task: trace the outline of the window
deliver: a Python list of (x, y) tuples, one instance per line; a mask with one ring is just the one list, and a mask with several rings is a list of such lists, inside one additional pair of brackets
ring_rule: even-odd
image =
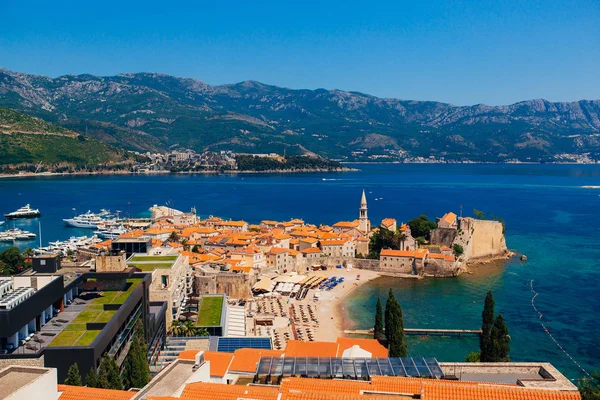
[(42, 259), (40, 261), (40, 265), (46, 265), (46, 260)]
[(169, 276), (167, 275), (162, 275), (161, 278), (161, 283), (163, 287), (168, 287)]

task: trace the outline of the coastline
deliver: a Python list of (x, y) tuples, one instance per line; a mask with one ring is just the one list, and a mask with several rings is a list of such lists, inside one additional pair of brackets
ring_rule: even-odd
[(289, 170), (277, 170), (255, 171), (247, 170), (237, 171), (233, 170), (227, 171), (180, 171), (176, 172), (166, 171), (158, 171), (147, 173), (143, 173), (128, 171), (113, 171), (91, 172), (87, 171), (83, 172), (73, 172), (59, 173), (55, 172), (33, 173), (11, 174), (0, 174), (0, 179), (9, 178), (30, 178), (35, 177), (76, 176), (100, 176), (123, 175), (138, 175), (142, 176), (165, 175), (190, 174), (206, 175), (229, 174), (227, 175), (244, 174), (277, 174), (300, 173), (313, 173), (344, 172), (357, 172), (361, 170), (357, 169), (344, 167), (336, 169), (311, 169)]
[[(346, 319), (345, 309), (344, 305), (345, 301), (354, 290), (367, 282), (382, 276), (379, 272), (354, 268), (349, 271), (345, 269), (336, 269), (327, 274), (330, 276), (343, 276), (345, 279), (344, 283), (330, 291), (321, 291), (321, 297), (318, 303), (317, 313), (320, 323), (319, 328), (315, 334), (315, 340), (329, 342), (333, 342), (339, 337), (344, 336), (344, 323)], [(356, 280), (356, 275), (360, 275), (360, 280)]]

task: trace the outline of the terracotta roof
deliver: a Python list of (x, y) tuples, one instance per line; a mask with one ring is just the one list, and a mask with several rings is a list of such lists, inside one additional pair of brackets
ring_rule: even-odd
[(336, 357), (338, 349), (338, 343), (332, 342), (308, 342), (296, 340), (291, 340), (287, 342), (285, 353), (285, 357)]
[(95, 249), (108, 248), (111, 246), (112, 242), (113, 241), (109, 239), (99, 243), (95, 244), (92, 246), (91, 247)]
[(333, 227), (344, 228), (355, 228), (359, 226), (359, 221), (357, 220), (353, 221), (341, 221), (333, 225)]
[(206, 351), (205, 350), (204, 355), (205, 360), (210, 361), (210, 376), (216, 376), (221, 377), (225, 375), (233, 358), (233, 353), (218, 352)]
[(395, 224), (396, 224), (396, 220), (392, 218), (386, 218), (384, 219), (383, 219), (381, 224), (385, 227), (389, 227)]
[(322, 246), (332, 246), (343, 245), (348, 241), (346, 240), (322, 240), (321, 243)]
[(537, 389), (528, 389), (515, 386), (513, 387), (509, 386), (482, 384), (484, 385), (441, 384), (436, 381), (428, 382), (423, 380), (422, 385), (422, 394), (421, 398), (424, 400), (452, 400), (456, 399), (467, 400), (567, 400), (578, 400), (582, 398), (578, 392), (560, 391)]
[(301, 242), (303, 242), (313, 244), (318, 242), (319, 240), (317, 238), (313, 238), (309, 237), (310, 238), (302, 238), (298, 240)]
[(62, 400), (130, 400), (137, 392), (132, 392), (116, 390), (103, 389), (83, 387), (81, 386), (73, 386), (58, 384), (58, 391), (61, 392), (59, 399)]
[(248, 224), (244, 221), (223, 221), (221, 222), (216, 223), (216, 225), (221, 226), (227, 226), (242, 227)]
[(269, 250), (269, 254), (274, 254), (272, 255), (287, 253), (289, 252), (289, 249), (280, 248), (274, 247), (273, 247)]
[(252, 386), (230, 385), (215, 383), (198, 382), (186, 385), (180, 397), (181, 400), (236, 400), (240, 399), (265, 400), (277, 400), (279, 395), (279, 391), (277, 387), (262, 387)]
[(256, 372), (257, 365), (261, 357), (279, 357), (285, 352), (280, 350), (269, 350), (259, 349), (243, 348), (235, 351), (233, 360), (229, 367), (229, 371), (252, 372), (252, 373)]
[(195, 356), (199, 353), (200, 350), (183, 350), (185, 351), (181, 351), (178, 356), (178, 359), (187, 360), (195, 360)]
[(428, 256), (429, 258), (436, 259), (444, 259), (445, 257), (445, 255), (440, 253), (429, 253)]
[(450, 213), (446, 213), (441, 219), (449, 224), (454, 224), (452, 223), (456, 222), (457, 215), (452, 212), (448, 212)]
[(320, 253), (322, 252), (321, 249), (320, 249), (316, 247), (312, 247), (310, 248), (306, 248), (308, 249), (301, 250), (301, 253)]
[(384, 249), (380, 251), (380, 256), (399, 257), (424, 258), (428, 253), (428, 249), (406, 250), (396, 250)]
[(343, 352), (348, 349), (355, 345), (357, 345), (361, 348), (371, 353), (373, 358), (388, 358), (388, 352), (387, 348), (382, 345), (375, 339), (353, 338), (338, 337), (337, 342), (339, 345), (337, 357), (342, 357)]

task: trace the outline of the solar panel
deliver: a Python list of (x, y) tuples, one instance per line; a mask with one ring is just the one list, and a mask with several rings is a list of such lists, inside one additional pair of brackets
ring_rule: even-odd
[(272, 349), (271, 338), (255, 337), (220, 337), (218, 341), (217, 351), (222, 352), (229, 352), (231, 353), (238, 349), (242, 348), (265, 349)]
[(443, 378), (443, 372), (436, 359), (419, 357), (409, 358), (342, 358), (290, 357), (261, 357), (257, 369), (257, 376), (283, 377), (288, 376), (300, 376), (326, 378), (338, 378), (358, 380), (364, 380), (374, 376), (399, 376), (404, 377)]

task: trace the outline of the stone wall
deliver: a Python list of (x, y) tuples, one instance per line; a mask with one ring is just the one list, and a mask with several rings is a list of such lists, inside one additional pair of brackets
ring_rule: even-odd
[(443, 246), (448, 246), (446, 247), (452, 248), (453, 243), (458, 233), (457, 229), (449, 228), (437, 228), (431, 231), (431, 236), (430, 240), (431, 244)]
[(218, 274), (201, 275), (196, 273), (194, 285), (195, 283), (196, 292), (200, 294), (226, 294), (228, 297), (242, 299), (248, 299), (252, 297), (251, 288), (256, 282), (255, 276), (253, 275), (238, 273), (216, 273)]
[(325, 265), (331, 268), (335, 268), (338, 265), (346, 265), (350, 264), (354, 267), (364, 269), (375, 270), (379, 270), (379, 260), (369, 259), (361, 259), (353, 257), (321, 257), (314, 259), (310, 259), (302, 258), (297, 264), (296, 269), (298, 273), (306, 273), (309, 267), (309, 271), (312, 265)]
[(463, 272), (464, 270), (462, 263), (454, 262), (449, 262), (444, 260), (428, 258), (424, 266), (424, 273), (431, 276), (438, 277), (449, 277), (456, 276)]
[(463, 260), (466, 261), (479, 258), (485, 258), (505, 255), (507, 250), (502, 223), (496, 221), (482, 220), (478, 220), (471, 218), (459, 218), (459, 229), (454, 243), (461, 245), (463, 248)]

